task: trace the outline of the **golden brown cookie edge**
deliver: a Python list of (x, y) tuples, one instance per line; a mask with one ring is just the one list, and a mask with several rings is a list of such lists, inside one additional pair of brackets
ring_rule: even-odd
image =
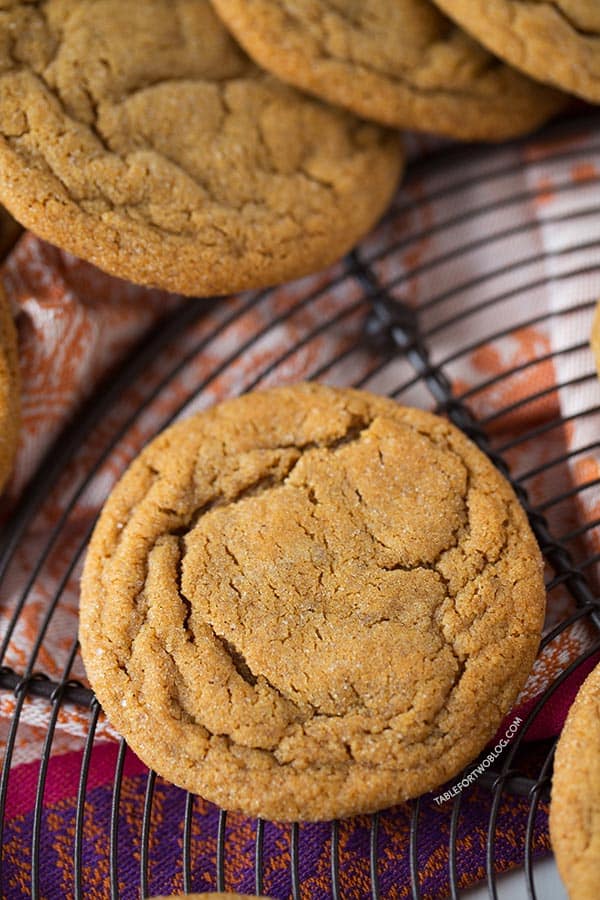
[[(268, 799), (258, 794), (242, 803), (232, 802), (231, 795), (242, 795), (248, 787), (248, 776), (238, 765), (217, 760), (220, 768), (199, 779), (195, 774), (181, 778), (181, 765), (176, 775), (167, 772), (164, 763), (169, 745), (158, 746), (153, 732), (152, 743), (136, 744), (134, 748), (146, 763), (185, 789), (197, 793), (227, 809), (241, 809), (244, 813), (274, 820), (320, 820), (376, 811), (433, 789), (459, 772), (493, 736), (502, 718), (508, 711), (527, 678), (536, 656), (545, 607), (545, 593), (541, 572), (541, 557), (523, 511), (508, 483), (476, 447), (453, 426), (449, 426), (459, 443), (492, 473), (498, 487), (509, 499), (522, 531), (520, 546), (525, 547), (536, 562), (533, 580), (525, 590), (522, 580), (514, 585), (514, 602), (528, 618), (529, 636), (519, 669), (512, 682), (511, 700), (486, 723), (478, 719), (465, 728), (460, 738), (436, 764), (430, 764), (428, 780), (419, 771), (404, 779), (402, 790), (391, 791), (387, 773), (375, 773), (371, 778), (371, 800), (366, 802), (353, 800), (344, 806), (328, 805), (317, 794), (307, 803), (305, 799), (296, 804), (296, 795), (300, 790), (300, 784), (291, 790), (285, 779), (271, 778), (274, 795)], [(83, 574), (80, 638), (88, 675), (96, 687), (101, 704), (107, 708), (113, 725), (120, 731), (128, 732), (128, 720), (122, 709), (117, 694), (111, 697), (112, 685), (108, 692), (102, 665), (98, 665), (96, 638), (98, 627), (94, 614), (96, 608), (99, 567), (106, 545), (106, 535), (111, 526), (112, 508), (121, 503), (144, 458), (143, 453), (131, 466), (114, 489), (104, 508), (92, 539)], [(389, 399), (349, 389), (333, 389), (343, 394), (369, 396), (385, 409), (406, 410), (421, 422), (438, 423), (443, 420), (421, 410), (402, 408)], [(349, 792), (364, 789), (364, 777), (356, 768)], [(164, 431), (163, 436), (179, 428), (185, 428), (185, 422)], [(230, 407), (243, 397), (218, 405)], [(210, 414), (209, 410), (194, 417), (190, 422)], [(289, 388), (270, 390), (273, 396)], [(153, 441), (145, 450), (151, 450)], [(320, 388), (313, 384), (311, 390)]]

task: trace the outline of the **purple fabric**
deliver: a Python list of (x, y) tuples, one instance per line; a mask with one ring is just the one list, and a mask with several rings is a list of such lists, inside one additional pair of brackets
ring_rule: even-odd
[[(157, 779), (153, 796), (148, 852), (148, 895), (169, 894), (183, 890), (183, 827), (186, 796), (184, 792)], [(75, 797), (44, 804), (39, 855), (39, 893), (46, 900), (74, 898)], [(82, 872), (86, 898), (105, 898), (110, 896), (110, 824), (113, 789), (112, 779), (87, 791), (82, 852)], [(423, 898), (447, 897), (449, 889), (449, 839), (452, 802), (438, 806), (430, 796), (421, 800), (417, 844)], [(147, 775), (134, 773), (123, 778), (119, 812), (118, 897), (129, 900), (139, 897), (142, 825)], [(378, 877), (382, 898), (410, 897), (410, 806), (406, 805), (380, 813), (378, 840)], [(459, 885), (466, 886), (485, 876), (486, 837), (492, 798), (489, 791), (476, 788), (464, 793), (456, 844)], [(370, 855), (370, 817), (359, 817), (339, 823), (339, 872), (341, 897), (357, 900), (371, 896)], [(33, 808), (16, 816), (5, 823), (2, 882), (7, 900), (31, 897)], [(331, 826), (323, 823), (299, 826), (299, 874), (302, 896), (323, 900), (331, 896)], [(191, 866), (193, 890), (216, 890), (218, 809), (197, 797), (194, 802), (191, 832)], [(255, 850), (256, 822), (234, 813), (227, 816), (225, 855), (225, 887), (250, 894), (255, 891)], [(274, 898), (292, 897), (290, 826), (267, 823), (264, 831), (262, 892)], [(528, 805), (527, 800), (501, 802), (494, 846), (498, 872), (522, 863)], [(546, 806), (537, 812), (533, 844), (534, 857), (549, 852)]]

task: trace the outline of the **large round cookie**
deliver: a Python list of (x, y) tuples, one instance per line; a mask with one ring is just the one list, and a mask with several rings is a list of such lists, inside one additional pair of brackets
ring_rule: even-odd
[(434, 0), (437, 5), (496, 55), (540, 81), (548, 83), (595, 103), (600, 103), (600, 3), (596, 0), (498, 0)]
[(557, 746), (555, 757), (550, 815), (550, 834), (558, 868), (571, 900), (597, 900), (600, 877), (600, 666), (597, 666), (582, 685), (570, 710)]
[(39, 235), (121, 277), (189, 294), (215, 294), (282, 281), (322, 268), (352, 247), (382, 213), (392, 195), (401, 169), (402, 151), (397, 136), (306, 97), (259, 71), (236, 46), (206, 0), (43, 0), (0, 4), (0, 199), (19, 221)]
[(564, 102), (560, 95), (526, 78), (494, 58), (426, 0), (224, 0), (213, 0), (213, 4), (242, 45), (257, 62), (284, 80), (371, 119), (393, 126), (428, 131), (463, 139), (498, 140), (526, 132), (546, 121)]
[(537, 652), (545, 602), (539, 550), (511, 488), (475, 446), (445, 420), (367, 393), (303, 384), (234, 399), (171, 427), (149, 445), (113, 490), (93, 535), (82, 578), (80, 640), (88, 677), (108, 716), (142, 760), (170, 780), (227, 808), (278, 820), (327, 819), (380, 809), (431, 789), (457, 773), (490, 739), (523, 685)]
[(0, 491), (4, 488), (12, 467), (18, 439), (20, 419), (20, 384), (17, 351), (17, 336), (12, 314), (1, 284), (0, 285)]

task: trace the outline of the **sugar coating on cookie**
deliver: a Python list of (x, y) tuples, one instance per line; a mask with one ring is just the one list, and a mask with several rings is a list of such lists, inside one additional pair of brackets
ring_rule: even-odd
[(386, 207), (398, 181), (403, 159), (400, 137), (300, 94), (257, 69), (230, 37), (207, 0), (47, 0), (14, 2), (0, 6), (0, 199), (20, 222), (42, 237), (123, 278), (188, 294), (218, 294), (285, 281), (322, 268), (344, 254), (367, 232)]
[(555, 0), (549, 3), (542, 0), (433, 0), (437, 5), (496, 55), (537, 80), (552, 85), (594, 103), (600, 103), (600, 3), (596, 0)]
[(392, 126), (432, 132), (463, 139), (499, 140), (533, 130), (559, 110), (565, 101), (558, 93), (534, 82), (499, 61), (442, 14), (429, 0), (264, 0), (213, 0), (213, 5), (248, 53), (261, 65), (284, 80), (365, 117)]
[(87, 674), (108, 717), (142, 759), (169, 780), (224, 807), (275, 820), (322, 820), (380, 809), (430, 790), (458, 772), (490, 739), (528, 677), (538, 647), (545, 603), (540, 552), (512, 489), (482, 453), (446, 420), (365, 392), (302, 384), (241, 396), (175, 425), (156, 438), (130, 467), (106, 503), (90, 544), (82, 580), (80, 640)]
[(572, 900), (597, 900), (600, 881), (600, 668), (598, 665), (585, 680), (569, 712), (558, 743), (555, 755), (550, 814), (550, 836), (559, 872)]
[(20, 383), (18, 363), (17, 333), (8, 301), (0, 283), (0, 492), (4, 487), (11, 471), (17, 446), (20, 423)]

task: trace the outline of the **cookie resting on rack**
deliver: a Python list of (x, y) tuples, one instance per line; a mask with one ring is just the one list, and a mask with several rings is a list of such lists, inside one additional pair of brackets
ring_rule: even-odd
[(439, 7), (497, 56), (539, 81), (547, 83), (594, 103), (600, 103), (600, 2), (596, 0), (556, 0), (549, 2), (542, 0), (433, 0)]
[(8, 301), (0, 282), (0, 491), (4, 488), (12, 468), (18, 440), (20, 421), (20, 385), (18, 361), (17, 333)]
[(245, 0), (211, 0), (227, 25), (254, 60), (283, 80), (367, 118), (390, 126), (420, 130), (467, 140), (499, 140), (532, 131), (563, 107), (564, 96), (531, 80), (502, 63), (437, 10), (429, 0)]
[(399, 136), (307, 97), (260, 71), (238, 48), (206, 0), (90, 0), (19, 2), (0, 3), (0, 199), (19, 222), (41, 237), (125, 279), (186, 294), (213, 295), (285, 281), (321, 269), (344, 254), (370, 229), (390, 201), (402, 169), (403, 153)]
[(597, 666), (585, 680), (569, 712), (558, 743), (555, 755), (550, 814), (550, 836), (560, 875), (568, 891), (570, 900), (597, 900), (600, 881), (600, 772), (598, 764), (600, 757), (600, 666)]
[(596, 306), (592, 324), (590, 339), (590, 343), (594, 358), (597, 372), (600, 378), (600, 300)]
[(453, 776), (485, 746), (522, 689), (537, 653), (545, 605), (540, 553), (525, 516), (509, 484), (475, 445), (444, 419), (366, 392), (304, 384), (243, 395), (168, 428), (143, 451), (114, 489), (101, 514), (87, 554), (81, 586), (80, 641), (88, 678), (111, 722), (145, 763), (174, 783), (228, 809), (275, 820), (327, 820), (380, 809), (428, 791)]

